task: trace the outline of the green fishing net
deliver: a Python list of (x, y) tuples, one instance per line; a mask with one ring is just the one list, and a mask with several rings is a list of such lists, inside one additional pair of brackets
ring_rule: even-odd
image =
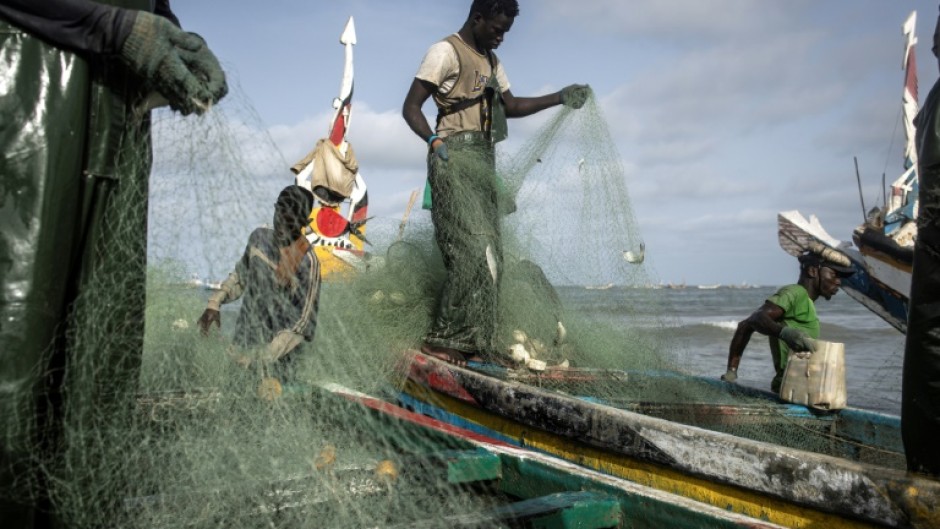
[[(447, 479), (446, 457), (469, 446), (366, 411), (323, 389), (339, 386), (394, 402), (404, 382), (403, 352), (418, 348), (435, 319), (447, 273), (439, 246), (456, 242), (435, 231), (430, 215), (413, 213), (400, 232), (397, 219), (375, 219), (368, 224), (367, 257), (354, 275), (324, 278), (315, 340), (302, 346), (296, 378), (282, 384), (257, 367), (243, 368), (233, 360), (231, 337), (240, 303), (223, 305), (221, 330), (203, 337), (195, 324), (210, 295), (205, 278), (222, 280), (235, 266), (254, 227), (270, 224), (276, 195), (294, 176), (235, 85), (229, 97), (204, 117), (185, 119), (161, 110), (154, 114), (155, 157), (149, 189), (130, 190), (120, 199), (120, 214), (110, 221), (126, 270), (99, 270), (75, 312), (61, 437), (37, 446), (19, 494), (27, 501), (46, 489), (57, 513), (71, 527), (406, 527), (506, 502), (501, 495)], [(581, 110), (559, 109), (517, 149), (464, 146), (449, 169), (455, 202), (474, 209), (472, 218), (495, 220), (466, 228), (488, 243), (469, 247), (467, 259), (454, 262), (464, 293), (497, 285), (496, 302), (464, 316), (467, 321), (492, 320), (495, 331), (481, 342), (493, 362), (534, 374), (532, 367), (566, 366), (605, 373), (591, 381), (545, 382), (546, 389), (692, 424), (701, 421), (701, 404), (737, 406), (754, 412), (751, 423), (712, 421), (719, 431), (841, 455), (858, 449), (809, 423), (786, 418), (762, 399), (683, 376), (684, 352), (669, 335), (672, 317), (644, 252), (621, 163), (598, 103), (592, 96)], [(133, 269), (146, 267), (146, 299), (141, 298)], [(145, 221), (149, 243), (145, 253), (135, 246)], [(134, 340), (143, 327), (143, 347)], [(587, 293), (604, 290), (602, 299)]]

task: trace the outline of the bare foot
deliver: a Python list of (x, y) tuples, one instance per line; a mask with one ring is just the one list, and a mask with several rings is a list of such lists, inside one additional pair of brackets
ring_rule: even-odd
[[(461, 367), (465, 367), (468, 359), (466, 354), (461, 351), (455, 349), (444, 347), (433, 346), (425, 343), (421, 347), (421, 352), (429, 356), (437, 358), (441, 360)], [(477, 355), (472, 355), (470, 359), (477, 358)]]

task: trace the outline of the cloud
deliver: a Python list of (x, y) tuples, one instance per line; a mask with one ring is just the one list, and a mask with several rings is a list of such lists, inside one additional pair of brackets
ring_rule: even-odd
[(773, 3), (762, 0), (711, 0), (707, 2), (696, 0), (635, 0), (628, 2), (617, 0), (600, 0), (573, 2), (562, 0), (546, 0), (539, 3), (538, 17), (543, 20), (564, 21), (569, 24), (574, 24), (590, 34), (599, 32), (632, 37), (642, 36), (665, 40), (698, 41), (764, 35), (769, 29), (797, 26), (800, 20), (798, 14), (810, 3), (806, 0), (790, 0), (780, 3)]
[[(361, 167), (366, 171), (368, 167), (380, 165), (383, 170), (397, 170), (414, 167), (414, 161), (423, 159), (425, 146), (411, 131), (406, 125), (399, 112), (393, 111), (377, 112), (371, 109), (368, 103), (354, 101), (350, 125), (347, 137), (354, 148)], [(296, 123), (271, 126), (270, 133), (275, 142), (290, 160), (299, 159), (315, 146), (316, 141), (328, 135), (328, 127), (332, 119), (332, 113), (322, 113), (311, 117), (307, 117)]]

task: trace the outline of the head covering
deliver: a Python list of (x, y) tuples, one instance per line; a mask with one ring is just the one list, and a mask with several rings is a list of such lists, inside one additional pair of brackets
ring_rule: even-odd
[(833, 270), (841, 278), (849, 277), (855, 273), (855, 269), (852, 267), (850, 259), (843, 253), (820, 243), (815, 242), (797, 258), (803, 269), (813, 266), (827, 267)]
[(289, 185), (280, 192), (275, 205), (274, 228), (277, 235), (279, 244), (283, 246), (289, 244), (301, 234), (303, 227), (309, 223), (309, 216), (314, 204), (313, 194), (305, 188), (295, 185)]

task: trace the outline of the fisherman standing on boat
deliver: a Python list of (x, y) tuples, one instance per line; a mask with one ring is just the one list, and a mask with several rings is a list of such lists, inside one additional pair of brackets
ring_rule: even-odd
[[(420, 65), (403, 105), (403, 116), (408, 125), (428, 146), (428, 180), (433, 205), (431, 209), (436, 239), (442, 254), (447, 273), (434, 322), (421, 347), (422, 352), (459, 365), (493, 354), (496, 349), (497, 301), (502, 264), (502, 253), (499, 224), (500, 213), (514, 210), (510, 199), (503, 197), (495, 170), (494, 144), (507, 136), (505, 118), (524, 117), (557, 105), (580, 108), (591, 94), (588, 85), (571, 85), (556, 93), (535, 97), (514, 97), (502, 64), (493, 51), (501, 44), (519, 12), (516, 0), (473, 0), (467, 20), (459, 31), (431, 46)], [(422, 112), (422, 106), (432, 96), (438, 109), (436, 127), (433, 131)]]
[[(204, 335), (208, 334), (210, 328), (214, 323), (218, 328), (221, 324), (220, 305), (243, 299), (232, 340), (246, 353), (237, 355), (236, 361), (247, 367), (255, 361), (260, 362), (262, 369), (269, 370), (266, 374), (284, 381), (290, 379), (296, 366), (296, 356), (304, 341), (312, 341), (316, 327), (321, 279), (319, 261), (304, 232), (314, 203), (313, 193), (303, 187), (292, 185), (282, 190), (275, 205), (273, 228), (258, 228), (250, 235), (245, 252), (219, 290), (210, 297), (207, 307), (197, 323)], [(249, 357), (250, 349), (261, 348), (260, 356), (256, 358)]]
[(798, 283), (782, 287), (746, 319), (739, 323), (729, 347), (727, 371), (720, 379), (729, 382), (736, 382), (739, 364), (745, 349), (755, 331), (768, 336), (775, 372), (771, 387), (772, 392), (779, 392), (790, 352), (815, 352), (820, 326), (814, 303), (821, 296), (828, 300), (837, 293), (841, 283), (839, 279), (851, 276), (854, 272), (847, 257), (835, 250), (818, 245), (798, 257), (801, 267)]

